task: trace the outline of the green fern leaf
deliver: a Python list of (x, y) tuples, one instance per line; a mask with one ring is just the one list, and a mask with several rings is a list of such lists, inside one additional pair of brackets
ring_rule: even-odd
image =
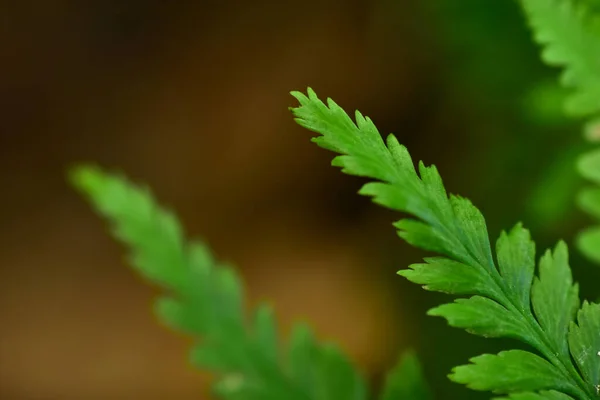
[(583, 177), (591, 181), (596, 184), (600, 185), (600, 149), (593, 151), (588, 153), (581, 157), (578, 163), (578, 168)]
[(541, 391), (539, 392), (526, 392), (513, 394), (508, 397), (501, 398), (503, 400), (572, 400), (573, 398), (569, 396), (559, 392), (553, 391)]
[[(600, 264), (600, 226), (596, 225), (588, 228), (580, 232), (576, 239), (578, 248), (590, 259)], [(587, 153), (581, 156), (577, 165), (580, 175), (598, 185), (600, 185), (600, 148)], [(600, 188), (597, 186), (583, 189), (579, 194), (577, 200), (579, 206), (582, 210), (598, 220), (600, 220)]]
[(531, 336), (528, 331), (528, 328), (520, 317), (494, 300), (479, 296), (474, 296), (467, 299), (458, 299), (453, 303), (441, 305), (428, 311), (428, 315), (444, 317), (451, 326), (465, 329), (471, 333), (486, 337), (509, 337), (521, 340), (527, 342), (532, 342)]
[(471, 359), (471, 364), (454, 368), (451, 377), (454, 381), (465, 384), (469, 387), (476, 390), (488, 390), (497, 393), (509, 393), (517, 391), (533, 391), (551, 388), (561, 390), (570, 390), (569, 385), (564, 382), (563, 377), (549, 362), (538, 356), (522, 350), (501, 351), (498, 355), (482, 355)]
[(516, 305), (523, 314), (529, 310), (530, 298), (530, 291), (533, 279), (535, 267), (535, 244), (531, 241), (529, 232), (519, 224), (507, 234), (503, 232), (497, 242), (496, 249), (499, 270), (512, 297), (518, 300)]
[(486, 274), (481, 274), (479, 270), (470, 265), (465, 264), (441, 257), (436, 257), (432, 258), (425, 258), (423, 264), (413, 264), (408, 267), (411, 269), (403, 270), (401, 274), (412, 282), (422, 285), (427, 290), (459, 295), (472, 294), (481, 295), (490, 298), (499, 298), (503, 295), (490, 275)]
[(579, 233), (576, 239), (577, 241), (577, 245), (581, 252), (585, 255), (591, 260), (600, 264), (600, 226), (593, 226), (585, 229)]
[[(579, 249), (590, 259), (600, 264), (600, 226), (596, 225), (586, 229), (580, 232), (576, 239)], [(580, 173), (583, 177), (591, 181), (597, 185), (600, 185), (600, 149), (597, 149), (581, 156), (577, 166)], [(581, 209), (600, 221), (600, 188), (597, 186), (583, 189), (579, 194), (577, 201)]]
[(174, 214), (158, 206), (148, 190), (134, 185), (120, 176), (106, 173), (95, 167), (78, 167), (71, 174), (73, 184), (84, 194), (100, 214), (110, 221), (115, 236), (130, 249), (131, 264), (148, 280), (165, 288), (169, 294), (157, 301), (155, 309), (159, 319), (174, 329), (188, 333), (199, 340), (191, 352), (190, 359), (195, 366), (218, 373), (220, 378), (213, 387), (214, 393), (221, 398), (232, 400), (363, 400), (367, 398), (367, 390), (364, 381), (342, 353), (333, 346), (318, 343), (307, 328), (301, 325), (295, 326), (286, 357), (279, 350), (275, 319), (271, 309), (263, 304), (255, 311), (253, 320), (247, 323), (243, 311), (243, 292), (240, 280), (232, 267), (216, 261), (206, 245), (196, 241), (187, 242)]
[(586, 116), (600, 111), (600, 43), (598, 39), (600, 35), (600, 26), (597, 19), (589, 10), (585, 2), (570, 0), (520, 0), (537, 42), (544, 47), (542, 54), (543, 61), (550, 65), (566, 68), (560, 80), (564, 86), (572, 88), (573, 92), (565, 104), (568, 113), (577, 116)]
[(578, 284), (573, 284), (571, 272), (568, 261), (568, 250), (565, 242), (560, 242), (552, 253), (549, 249), (542, 257), (539, 266), (539, 277), (535, 278), (532, 288), (532, 306), (540, 326), (544, 331), (553, 348), (566, 360), (569, 356), (569, 351), (565, 338), (568, 333), (570, 322), (573, 320), (579, 306)]
[(430, 400), (432, 396), (422, 374), (421, 366), (416, 356), (411, 352), (407, 352), (403, 356), (392, 370), (387, 374), (384, 387), (378, 400), (400, 400), (404, 399), (411, 400)]
[[(451, 378), (478, 390), (490, 390), (506, 394), (554, 390), (583, 400), (595, 397), (595, 380), (581, 374), (568, 352), (567, 327), (573, 320), (578, 303), (577, 287), (572, 284), (565, 245), (561, 242), (553, 253), (547, 253), (541, 260), (539, 277), (535, 278), (534, 245), (525, 229), (519, 224), (508, 233), (503, 233), (497, 242), (495, 262), (483, 216), (467, 199), (447, 194), (439, 174), (434, 166), (427, 167), (420, 161), (417, 173), (407, 150), (390, 134), (385, 142), (371, 120), (356, 111), (356, 123), (330, 98), (325, 105), (309, 87), (307, 95), (291, 92), (301, 105), (291, 110), (300, 126), (320, 134), (312, 140), (322, 147), (341, 154), (331, 162), (348, 174), (373, 178), (379, 182), (368, 183), (359, 191), (381, 205), (411, 215), (416, 219), (404, 219), (395, 224), (400, 236), (412, 245), (442, 254), (446, 257), (431, 258), (398, 273), (428, 289), (474, 296), (434, 308), (429, 314), (444, 316), (450, 324), (484, 336), (516, 338), (530, 345), (538, 354), (521, 351), (512, 351), (475, 358), (475, 363), (456, 369)], [(514, 375), (510, 370), (521, 371)]]
[(600, 305), (586, 302), (585, 301), (577, 316), (577, 324), (571, 321), (571, 327), (569, 335), (569, 343), (572, 355), (586, 380), (592, 384), (598, 389), (600, 389)]
[[(568, 113), (574, 116), (591, 116), (600, 112), (600, 4), (594, 0), (520, 0), (536, 40), (543, 47), (542, 58), (547, 64), (565, 68), (560, 81), (564, 86), (574, 90), (565, 102), (565, 107)], [(582, 232), (577, 238), (577, 247), (590, 259), (600, 263), (600, 227), (593, 227)], [(600, 153), (596, 151), (582, 156), (578, 165), (581, 175), (600, 185)], [(580, 195), (579, 203), (585, 202), (584, 211), (600, 210), (600, 200), (590, 197), (588, 191)], [(597, 118), (586, 126), (586, 137), (593, 141), (597, 141)], [(594, 199), (594, 204), (589, 203)]]

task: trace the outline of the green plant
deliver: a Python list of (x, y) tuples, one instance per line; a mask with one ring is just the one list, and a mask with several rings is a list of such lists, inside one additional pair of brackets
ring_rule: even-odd
[[(372, 197), (376, 204), (410, 215), (394, 224), (400, 237), (412, 245), (438, 254), (399, 272), (403, 277), (428, 289), (462, 297), (428, 311), (430, 315), (443, 317), (451, 325), (485, 337), (506, 337), (522, 342), (528, 349), (513, 349), (474, 357), (469, 364), (454, 368), (449, 378), (474, 390), (487, 391), (515, 400), (590, 400), (600, 397), (600, 304), (580, 301), (577, 284), (573, 282), (566, 244), (562, 241), (541, 256), (536, 276), (535, 244), (521, 223), (499, 236), (493, 252), (483, 214), (467, 199), (447, 193), (437, 169), (420, 162), (416, 169), (408, 150), (391, 134), (384, 140), (371, 120), (357, 111), (354, 121), (330, 98), (324, 104), (309, 87), (307, 94), (292, 92), (300, 105), (291, 109), (298, 124), (318, 134), (313, 140), (319, 146), (339, 154), (332, 163), (345, 173), (374, 180), (361, 187), (360, 194)], [(199, 339), (190, 356), (195, 365), (218, 373), (214, 392), (223, 399), (291, 399), (322, 400), (367, 399), (369, 389), (359, 373), (335, 346), (318, 342), (305, 325), (297, 325), (285, 347), (276, 332), (273, 312), (266, 306), (260, 306), (249, 321), (245, 317), (241, 284), (233, 269), (216, 261), (202, 241), (186, 241), (175, 215), (157, 205), (147, 189), (134, 185), (121, 176), (106, 173), (96, 167), (77, 167), (71, 175), (73, 184), (87, 196), (97, 210), (111, 222), (116, 237), (131, 249), (131, 264), (149, 280), (164, 287), (169, 294), (157, 302), (157, 315), (166, 323)], [(561, 82), (576, 89), (567, 102), (567, 110), (576, 116), (590, 116), (600, 112), (600, 50), (597, 18), (584, 7), (593, 5), (593, 0), (520, 0), (538, 42), (547, 47), (542, 58), (548, 63), (567, 67)], [(381, 400), (430, 398), (415, 357), (409, 353), (389, 375), (379, 396)], [(584, 156), (579, 163), (583, 174), (600, 184), (600, 156)], [(600, 189), (595, 188), (580, 195), (580, 205), (600, 218)], [(580, 248), (591, 258), (600, 247), (600, 235), (587, 232), (579, 239)]]
[[(581, 209), (600, 222), (600, 149), (596, 149), (585, 154), (580, 157), (578, 163), (578, 168), (581, 175), (596, 185), (582, 189), (577, 198), (578, 203)], [(577, 237), (577, 244), (580, 250), (591, 260), (600, 263), (600, 225), (585, 228)], [(592, 131), (598, 128), (592, 123), (587, 130)]]
[[(477, 181), (470, 194), (480, 199), (495, 199), (509, 191), (520, 197), (521, 204), (515, 202), (511, 207), (494, 207), (498, 204), (492, 200), (488, 203), (481, 201), (480, 206), (487, 207), (486, 215), (493, 221), (501, 221), (521, 215), (532, 230), (543, 234), (542, 240), (548, 240), (564, 228), (563, 220), (577, 217), (572, 194), (582, 184), (573, 165), (582, 151), (580, 138), (568, 135), (577, 124), (565, 116), (561, 109), (565, 91), (554, 77), (554, 70), (541, 63), (527, 27), (522, 21), (522, 11), (518, 2), (502, 0), (429, 0), (424, 2), (433, 20), (432, 29), (440, 31), (434, 36), (444, 49), (438, 61), (443, 66), (444, 82), (452, 94), (445, 108), (464, 108), (468, 114), (466, 118), (472, 126), (467, 127), (466, 132), (471, 142), (496, 150), (473, 152), (465, 163), (470, 166), (475, 163), (478, 167), (471, 179)], [(544, 157), (531, 157), (539, 148), (540, 142), (544, 143)]]
[(385, 143), (372, 121), (356, 112), (356, 124), (331, 99), (324, 105), (310, 88), (307, 96), (294, 92), (301, 106), (292, 110), (299, 124), (322, 135), (313, 139), (319, 146), (341, 154), (332, 163), (346, 173), (376, 179), (362, 187), (360, 194), (371, 196), (375, 202), (389, 208), (410, 214), (417, 219), (403, 219), (395, 224), (400, 237), (415, 246), (438, 253), (445, 257), (426, 258), (425, 263), (414, 265), (399, 274), (431, 290), (472, 297), (434, 308), (429, 314), (446, 318), (450, 325), (487, 337), (510, 337), (528, 344), (536, 352), (513, 350), (473, 358), (471, 364), (455, 368), (449, 378), (475, 389), (510, 394), (520, 398), (569, 398), (590, 399), (595, 397), (600, 377), (600, 305), (585, 302), (580, 309), (577, 285), (572, 283), (566, 244), (561, 241), (553, 251), (547, 251), (540, 261), (538, 278), (534, 276), (535, 260), (535, 247), (527, 231), (519, 224), (497, 240), (495, 258), (492, 252), (484, 217), (467, 199), (456, 196), (448, 196), (436, 168), (419, 163), (418, 174), (407, 150), (390, 134)]
[[(560, 82), (572, 91), (565, 101), (565, 111), (573, 117), (592, 117), (586, 128), (586, 137), (592, 141), (597, 141), (597, 116), (600, 112), (600, 13), (600, 3), (596, 0), (520, 0), (537, 42), (544, 47), (541, 60), (552, 66), (565, 67)], [(585, 229), (578, 237), (577, 243), (580, 250), (589, 258), (600, 263), (600, 226)], [(600, 185), (600, 150), (594, 150), (580, 157), (578, 164), (578, 168), (582, 176), (596, 184)], [(596, 186), (584, 189), (577, 198), (581, 209), (600, 220), (600, 187)]]
[[(270, 399), (319, 400), (367, 399), (367, 387), (363, 379), (342, 353), (332, 344), (320, 344), (307, 325), (301, 324), (296, 325), (286, 346), (282, 348), (275, 326), (274, 314), (269, 306), (262, 305), (252, 312), (253, 318), (249, 321), (245, 318), (242, 285), (232, 266), (217, 262), (205, 244), (198, 240), (186, 241), (179, 223), (173, 213), (157, 205), (148, 189), (134, 185), (121, 176), (104, 172), (94, 166), (81, 166), (72, 171), (71, 182), (90, 199), (96, 210), (111, 222), (113, 235), (130, 249), (130, 262), (143, 277), (165, 289), (168, 293), (156, 302), (155, 310), (158, 318), (172, 328), (185, 332), (199, 339), (190, 356), (192, 365), (218, 373), (219, 379), (214, 386), (214, 393), (223, 399), (248, 400)], [(407, 354), (389, 374), (379, 399), (388, 400), (403, 398), (428, 399), (428, 391), (421, 382), (419, 365), (413, 355)]]

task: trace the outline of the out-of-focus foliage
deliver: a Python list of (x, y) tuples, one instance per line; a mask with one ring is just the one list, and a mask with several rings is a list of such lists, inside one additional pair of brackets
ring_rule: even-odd
[[(600, 113), (600, 23), (599, 2), (595, 0), (520, 0), (528, 19), (536, 41), (543, 47), (542, 60), (552, 66), (562, 67), (564, 71), (561, 75), (560, 81), (562, 85), (570, 90), (565, 102), (566, 113), (576, 117), (586, 117), (595, 116)], [(583, 177), (598, 185), (583, 190), (578, 197), (578, 202), (582, 209), (595, 218), (600, 218), (600, 149), (582, 155), (578, 162), (578, 169)], [(579, 249), (589, 258), (600, 263), (600, 225), (585, 230), (578, 235), (577, 242)], [(586, 138), (593, 140), (597, 129), (597, 119), (586, 127)]]
[(560, 80), (561, 84), (571, 90), (565, 102), (565, 109), (568, 114), (575, 116), (586, 116), (597, 113), (600, 109), (600, 44), (600, 19), (586, 6), (585, 1), (569, 0), (520, 0), (527, 17), (536, 41), (543, 47), (542, 60), (549, 65), (561, 67), (564, 69)]
[(403, 399), (418, 400), (431, 400), (432, 396), (422, 374), (421, 366), (417, 357), (413, 352), (406, 352), (398, 363), (396, 367), (391, 370), (387, 375), (383, 390), (380, 395), (379, 400), (399, 400)]
[[(516, 213), (523, 216), (538, 231), (560, 230), (565, 219), (573, 216), (573, 193), (581, 182), (573, 166), (580, 147), (577, 137), (569, 134), (574, 124), (563, 115), (562, 106), (566, 90), (555, 81), (555, 71), (543, 65), (536, 55), (537, 51), (523, 18), (518, 2), (499, 0), (433, 0), (426, 3), (427, 16), (435, 22), (433, 40), (440, 45), (444, 63), (442, 73), (450, 102), (461, 103), (469, 112), (469, 119), (475, 121), (469, 132), (489, 149), (471, 162), (478, 165), (477, 185), (473, 188), (485, 193), (490, 198), (499, 198), (509, 190), (523, 199), (513, 203), (509, 209), (496, 209), (494, 219), (503, 220)], [(538, 153), (542, 144), (545, 157), (530, 156)], [(492, 202), (487, 208), (498, 206)]]
[[(253, 320), (248, 322), (244, 317), (242, 284), (233, 268), (215, 260), (206, 245), (198, 241), (186, 241), (180, 224), (173, 213), (157, 205), (149, 190), (135, 185), (119, 175), (108, 174), (95, 167), (79, 167), (72, 173), (72, 182), (87, 198), (98, 212), (110, 222), (114, 237), (129, 247), (131, 264), (144, 278), (166, 289), (167, 295), (155, 302), (158, 318), (172, 327), (195, 337), (198, 341), (191, 352), (191, 361), (195, 366), (218, 373), (219, 378), (214, 387), (215, 394), (222, 399), (249, 400), (363, 400), (368, 398), (366, 382), (344, 354), (333, 345), (319, 343), (306, 325), (295, 325), (284, 354), (280, 349), (274, 314), (268, 305), (261, 305), (254, 312)], [(416, 359), (409, 354), (389, 375), (381, 395), (382, 400), (403, 399), (406, 394), (417, 400), (428, 400), (427, 394)]]

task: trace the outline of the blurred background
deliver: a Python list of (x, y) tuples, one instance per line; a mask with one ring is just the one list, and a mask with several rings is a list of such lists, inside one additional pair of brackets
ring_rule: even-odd
[[(447, 299), (406, 282), (394, 273), (426, 255), (399, 241), (390, 223), (401, 216), (376, 207), (356, 194), (363, 180), (346, 176), (328, 165), (333, 155), (309, 143), (311, 134), (295, 125), (287, 108), (296, 104), (288, 92), (312, 86), (321, 97), (331, 97), (349, 112), (358, 109), (373, 118), (382, 133), (394, 132), (416, 158), (439, 166), (449, 191), (471, 198), (485, 213), (492, 238), (521, 220), (532, 230), (540, 251), (562, 238), (568, 241), (588, 221), (574, 209), (573, 195), (581, 184), (574, 169), (574, 158), (585, 149), (577, 121), (563, 119), (560, 106), (564, 93), (555, 84), (556, 72), (542, 66), (515, 1), (502, 0), (406, 0), (204, 1), (128, 0), (42, 1), (2, 2), (0, 17), (0, 175), (2, 191), (0, 198), (0, 399), (207, 399), (209, 376), (192, 370), (186, 362), (189, 339), (171, 332), (156, 323), (149, 307), (157, 291), (140, 280), (124, 263), (123, 250), (108, 236), (104, 224), (67, 185), (64, 172), (76, 162), (95, 162), (149, 185), (163, 204), (176, 209), (190, 235), (204, 238), (220, 257), (236, 264), (247, 285), (249, 305), (264, 300), (275, 304), (284, 334), (294, 320), (308, 321), (322, 338), (338, 342), (376, 387), (402, 350), (416, 348), (437, 398), (488, 398), (447, 381), (449, 369), (480, 353), (496, 351), (515, 343), (480, 339), (447, 327), (443, 320), (424, 316), (426, 310)], [(572, 262), (584, 296), (591, 296), (599, 274), (572, 250)]]

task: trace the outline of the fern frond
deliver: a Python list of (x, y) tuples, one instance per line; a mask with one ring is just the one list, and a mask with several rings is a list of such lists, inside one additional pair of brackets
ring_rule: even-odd
[(503, 400), (572, 400), (572, 397), (559, 392), (553, 391), (542, 391), (538, 392), (526, 392), (514, 394), (507, 397), (501, 399)]
[(431, 400), (432, 396), (422, 374), (421, 366), (415, 354), (411, 351), (404, 354), (397, 364), (387, 375), (383, 389), (378, 399), (381, 400)]
[(589, 11), (589, 7), (586, 1), (576, 0), (520, 0), (534, 35), (535, 40), (543, 47), (542, 60), (552, 66), (563, 67), (564, 71), (561, 76), (561, 83), (566, 87), (571, 88), (572, 92), (565, 104), (565, 108), (568, 113), (575, 116), (587, 116), (600, 111), (600, 40), (600, 22), (595, 14)]
[[(600, 3), (592, 0), (520, 0), (522, 7), (529, 22), (536, 41), (543, 47), (542, 60), (550, 65), (564, 68), (560, 81), (564, 86), (573, 89), (573, 93), (565, 100), (565, 110), (573, 116), (588, 116), (600, 113)], [(583, 254), (600, 264), (600, 225), (584, 230), (577, 238), (577, 245)], [(579, 159), (578, 167), (582, 176), (600, 185), (600, 152), (596, 151), (584, 155)], [(600, 186), (581, 191), (577, 201), (583, 210), (596, 217), (600, 208), (600, 199), (597, 194), (600, 190)], [(587, 125), (586, 137), (591, 140), (595, 140), (594, 131), (597, 126), (597, 120)]]
[(562, 242), (542, 257), (539, 267), (539, 275), (535, 278), (535, 248), (527, 231), (519, 224), (498, 239), (494, 258), (484, 218), (478, 209), (467, 199), (447, 194), (436, 167), (418, 163), (418, 173), (406, 148), (392, 134), (384, 141), (372, 121), (356, 111), (356, 123), (330, 98), (325, 105), (309, 87), (308, 94), (291, 92), (301, 105), (291, 109), (299, 125), (319, 134), (313, 141), (321, 147), (342, 154), (334, 158), (332, 164), (348, 174), (376, 179), (359, 190), (361, 194), (371, 196), (374, 202), (412, 216), (395, 223), (399, 236), (414, 246), (439, 253), (445, 257), (431, 258), (398, 273), (414, 282), (423, 285), (426, 289), (471, 296), (433, 309), (430, 314), (445, 317), (450, 324), (486, 337), (511, 337), (529, 344), (537, 353), (513, 350), (493, 355), (484, 355), (474, 358), (471, 364), (456, 368), (449, 377), (474, 389), (521, 396), (523, 392), (533, 392), (532, 396), (545, 396), (551, 390), (583, 400), (595, 398), (597, 377), (584, 375), (570, 357), (576, 350), (568, 340), (569, 330), (574, 331), (573, 321), (579, 304), (578, 289), (572, 282), (566, 245)]
[[(596, 185), (588, 187), (580, 191), (577, 198), (577, 203), (582, 210), (598, 221), (600, 221), (600, 149), (596, 149), (581, 156), (577, 164), (577, 168), (582, 176)], [(600, 264), (600, 225), (589, 227), (579, 233), (576, 239), (577, 245), (581, 252), (591, 260)]]
[(217, 373), (220, 378), (213, 387), (219, 398), (241, 400), (362, 400), (367, 398), (367, 388), (363, 379), (342, 353), (333, 345), (318, 343), (310, 329), (303, 325), (295, 325), (284, 355), (280, 349), (273, 311), (265, 305), (258, 307), (251, 322), (244, 318), (242, 285), (234, 269), (216, 260), (206, 245), (198, 241), (186, 241), (178, 220), (173, 213), (158, 206), (147, 189), (134, 185), (121, 176), (107, 173), (95, 167), (78, 167), (71, 175), (73, 184), (110, 223), (115, 237), (129, 248), (131, 264), (142, 276), (167, 290), (165, 296), (156, 302), (158, 318), (173, 328), (188, 333), (198, 340), (191, 352), (191, 360), (194, 365)]

